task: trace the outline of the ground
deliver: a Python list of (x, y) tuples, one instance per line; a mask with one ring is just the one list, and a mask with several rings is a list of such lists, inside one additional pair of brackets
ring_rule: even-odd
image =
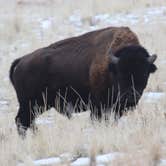
[[(0, 21), (0, 105), (0, 164), (4, 166), (26, 165), (24, 166), (39, 165), (104, 165), (123, 166), (121, 165), (132, 166), (139, 165), (148, 166), (157, 165), (162, 166), (166, 165), (166, 134), (165, 130), (166, 126), (166, 47), (166, 4), (165, 0), (142, 0), (138, 1), (132, 0), (125, 2), (122, 0), (102, 0), (104, 1), (96, 0), (35, 0), (1, 0)], [(15, 93), (9, 79), (9, 69), (12, 61), (18, 57), (22, 56), (36, 49), (50, 44), (61, 39), (81, 34), (96, 29), (102, 28), (108, 26), (129, 26), (138, 36), (142, 45), (146, 47), (151, 54), (156, 53), (158, 57), (156, 64), (158, 68), (157, 72), (151, 76), (144, 94), (140, 101), (138, 106), (134, 111), (129, 113), (119, 120), (119, 122), (114, 122), (112, 117), (109, 125), (103, 123), (99, 124), (98, 123), (92, 124), (89, 117), (89, 111), (76, 115), (70, 120), (60, 115), (53, 109), (44, 114), (37, 119), (36, 123), (39, 129), (38, 133), (34, 136), (29, 130), (26, 139), (22, 140), (17, 134), (14, 119), (17, 113), (18, 104)]]

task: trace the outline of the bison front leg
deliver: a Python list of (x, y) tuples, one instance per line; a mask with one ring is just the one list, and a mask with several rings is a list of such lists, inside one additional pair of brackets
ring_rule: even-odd
[(102, 118), (102, 109), (100, 101), (100, 98), (98, 97), (99, 95), (95, 93), (93, 93), (91, 98), (90, 99), (90, 117), (92, 121), (96, 121), (96, 120), (100, 122), (101, 122)]

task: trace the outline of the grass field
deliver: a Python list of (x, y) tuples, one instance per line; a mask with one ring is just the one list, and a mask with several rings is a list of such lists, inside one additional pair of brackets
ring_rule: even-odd
[[(70, 165), (71, 161), (80, 157), (90, 156), (91, 160), (98, 154), (105, 154), (114, 152), (118, 152), (124, 154), (118, 157), (112, 162), (105, 165), (122, 166), (136, 166), (134, 165), (149, 166), (166, 165), (166, 163), (161, 163), (159, 159), (166, 159), (166, 134), (165, 130), (166, 126), (166, 58), (166, 1), (164, 0), (131, 0), (124, 2), (124, 0), (84, 0), (35, 0), (1, 0), (0, 21), (0, 118), (0, 162), (2, 166), (10, 166), (21, 165), (32, 166), (35, 159), (60, 156), (63, 154), (69, 154), (68, 158), (61, 157), (62, 165)], [(38, 134), (34, 135), (28, 130), (27, 138), (23, 140), (18, 137), (14, 120), (17, 113), (17, 109), (18, 105), (15, 93), (8, 77), (9, 68), (13, 60), (34, 50), (64, 38), (81, 34), (88, 31), (113, 25), (116, 26), (129, 26), (138, 36), (141, 42), (148, 50), (151, 54), (155, 52), (158, 56), (156, 63), (158, 69), (156, 73), (150, 77), (145, 93), (146, 94), (153, 92), (151, 96), (145, 95), (142, 97), (136, 110), (127, 114), (117, 124), (112, 119), (109, 125), (103, 123), (99, 124), (92, 124), (89, 117), (89, 112), (83, 113), (76, 115), (70, 120), (60, 115), (53, 109), (43, 115), (36, 121), (39, 128)], [(154, 95), (159, 93), (159, 98)], [(90, 164), (93, 166), (95, 162)]]

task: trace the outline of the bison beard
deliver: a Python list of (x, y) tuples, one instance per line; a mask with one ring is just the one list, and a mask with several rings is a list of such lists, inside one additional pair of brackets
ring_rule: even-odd
[(70, 118), (72, 109), (68, 109), (68, 103), (73, 105), (75, 112), (86, 111), (88, 106), (90, 106), (91, 114), (91, 118), (94, 119), (101, 120), (103, 115), (114, 110), (116, 117), (122, 116), (123, 112), (130, 107), (136, 106), (147, 84), (150, 73), (154, 73), (157, 67), (153, 64), (157, 57), (156, 55), (150, 56), (146, 49), (141, 46), (136, 35), (127, 27), (110, 27), (107, 28), (87, 33), (83, 35), (60, 41), (43, 48), (37, 50), (14, 61), (11, 66), (10, 71), (10, 79), (16, 91), (19, 107), (18, 113), (16, 117), (16, 122), (19, 134), (24, 135), (26, 130), (30, 127), (33, 127), (35, 117), (51, 107), (60, 107), (60, 113), (64, 114)]

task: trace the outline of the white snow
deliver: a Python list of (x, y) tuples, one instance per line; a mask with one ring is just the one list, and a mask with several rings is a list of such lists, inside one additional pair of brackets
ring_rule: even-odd
[(41, 124), (44, 125), (49, 125), (54, 123), (55, 121), (55, 114), (56, 112), (54, 108), (52, 108), (43, 116), (39, 116), (35, 121), (36, 124), (41, 125)]
[(108, 14), (99, 14), (95, 16), (94, 17), (94, 21), (100, 21), (109, 19), (110, 15)]
[[(146, 23), (144, 24), (151, 22), (155, 19), (166, 21), (166, 17), (164, 17), (164, 12), (166, 11), (166, 7), (157, 7), (155, 8), (147, 8), (147, 9), (143, 11), (141, 10), (136, 10), (131, 13), (119, 13), (112, 15), (113, 14), (104, 13), (100, 13), (95, 16), (94, 15), (91, 19), (94, 25), (92, 26), (97, 28), (96, 25), (100, 24), (100, 23), (108, 25), (120, 26), (121, 25), (134, 25), (140, 21), (142, 23)], [(73, 12), (73, 13), (69, 18), (69, 22), (77, 27), (83, 25), (82, 21), (83, 19), (79, 11), (77, 10)]]
[(160, 162), (160, 166), (166, 166), (166, 159), (161, 159)]
[[(124, 154), (116, 152), (112, 153), (110, 153), (102, 155), (98, 155), (96, 158), (96, 162), (97, 166), (104, 166), (109, 163), (111, 163), (115, 158), (116, 160), (116, 157), (124, 155)], [(63, 162), (62, 161), (60, 157), (52, 157), (48, 158), (36, 160), (33, 162), (35, 166), (41, 166), (45, 165), (43, 166), (52, 165), (58, 165)], [(79, 158), (70, 164), (72, 166), (85, 166), (90, 164), (90, 158), (86, 157), (81, 157)], [(166, 164), (166, 159), (161, 159), (159, 165), (161, 166), (165, 166)]]
[(117, 157), (123, 155), (121, 153), (115, 152), (113, 153), (111, 153), (97, 156), (96, 159), (97, 163), (107, 163), (113, 160)]
[(49, 158), (36, 160), (33, 162), (35, 166), (49, 165), (52, 164), (60, 164), (61, 163), (61, 159), (58, 157), (53, 157)]
[(50, 28), (52, 23), (52, 19), (50, 18), (42, 20), (40, 22), (42, 28), (45, 29), (49, 29)]
[(87, 157), (81, 157), (83, 158), (78, 158), (77, 160), (72, 163), (71, 162), (71, 166), (82, 166), (89, 165), (90, 161), (91, 160)]
[(36, 119), (35, 123), (38, 124), (52, 124), (53, 122), (53, 120), (46, 119), (42, 118), (43, 119)]
[(82, 20), (81, 15), (79, 10), (74, 11), (73, 13), (69, 18), (69, 22), (74, 24), (76, 26), (82, 26), (83, 22), (82, 24)]
[[(96, 158), (96, 162), (98, 166), (104, 166), (104, 164), (106, 164), (112, 161), (117, 157), (123, 155), (122, 153), (114, 152), (116, 153), (111, 153), (100, 155), (99, 154)], [(47, 165), (54, 164), (54, 165), (62, 163), (62, 162), (61, 158), (57, 157), (52, 157), (50, 158), (35, 160), (34, 163), (35, 166), (40, 166), (45, 165), (45, 166)], [(70, 164), (72, 166), (82, 166), (89, 165), (90, 161), (90, 158), (88, 157), (80, 157)]]
[(0, 104), (1, 106), (5, 105), (9, 105), (8, 101), (4, 100), (0, 100)]
[(8, 101), (4, 99), (0, 99), (0, 111), (5, 110), (9, 107), (9, 101)]
[(147, 92), (143, 94), (143, 99), (144, 97), (145, 102), (157, 102), (162, 99), (166, 97), (166, 94), (163, 92)]

